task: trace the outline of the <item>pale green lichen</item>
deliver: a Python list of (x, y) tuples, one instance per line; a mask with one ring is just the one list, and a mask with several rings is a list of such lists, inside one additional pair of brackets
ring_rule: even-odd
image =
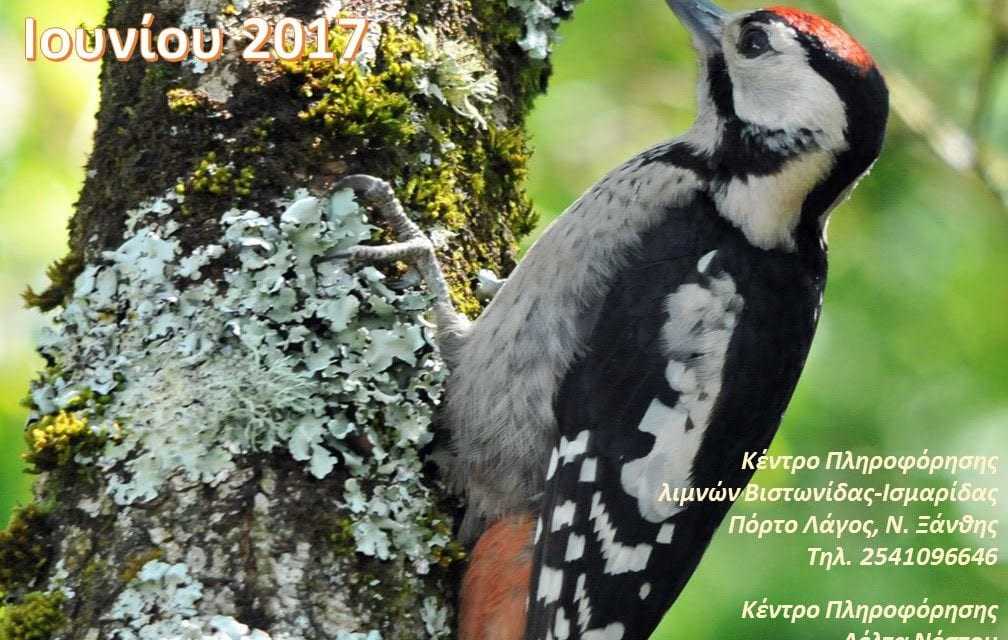
[(525, 28), (524, 35), (518, 43), (521, 48), (527, 52), (530, 58), (541, 60), (547, 58), (556, 39), (556, 29), (563, 18), (571, 13), (575, 5), (580, 0), (507, 0), (508, 6), (519, 10), (525, 22)]
[(480, 127), (487, 128), (487, 123), (477, 104), (484, 106), (491, 104), (497, 99), (499, 87), (496, 73), (489, 69), (486, 60), (477, 47), (469, 42), (439, 38), (434, 30), (421, 27), (416, 32), (424, 48), (424, 56), (414, 61), (425, 73), (417, 80), (420, 93), (434, 97), (451, 108), (457, 113), (478, 123)]
[[(367, 497), (351, 496), (361, 524), (354, 529), (358, 552), (383, 558), (404, 556), (424, 568), (441, 560), (449, 538), (440, 527), (416, 528), (433, 508), (422, 478), (418, 450), (431, 441), (431, 412), (445, 374), (419, 319), (429, 300), (419, 292), (396, 292), (384, 283), (385, 277), (371, 266), (356, 270), (331, 257), (369, 238), (375, 228), (367, 223), (349, 191), (323, 200), (300, 193), (291, 201), (279, 202), (279, 220), (251, 211), (231, 210), (222, 217), (219, 243), (193, 249), (186, 256), (173, 236), (178, 224), (169, 217), (180, 206), (174, 193), (145, 204), (130, 214), (126, 242), (83, 271), (63, 315), (42, 340), (42, 353), (61, 364), (60, 372), (37, 383), (31, 395), (36, 406), (56, 413), (88, 393), (112, 398), (101, 407), (91, 401), (79, 414), (95, 422), (98, 432), (116, 432), (98, 452), (77, 455), (78, 464), (94, 463), (106, 473), (109, 494), (123, 506), (156, 498), (169, 478), (180, 474), (186, 481), (216, 485), (234, 473), (239, 455), (283, 449), (317, 478), (327, 477), (337, 464), (369, 480)], [(191, 283), (212, 261), (227, 257), (235, 263), (214, 282)], [(367, 439), (371, 448), (366, 458), (345, 441), (350, 436)]]
[(143, 565), (135, 579), (120, 593), (112, 605), (107, 618), (123, 625), (113, 632), (111, 638), (115, 640), (163, 640), (167, 638), (182, 640), (271, 640), (270, 635), (260, 630), (253, 630), (229, 616), (199, 614), (197, 604), (203, 598), (204, 584), (192, 577), (185, 564), (168, 564), (155, 559)]
[(421, 609), (420, 614), (426, 630), (430, 638), (446, 638), (451, 637), (453, 631), (449, 621), (449, 609), (439, 606), (436, 598), (429, 597), (424, 599)]

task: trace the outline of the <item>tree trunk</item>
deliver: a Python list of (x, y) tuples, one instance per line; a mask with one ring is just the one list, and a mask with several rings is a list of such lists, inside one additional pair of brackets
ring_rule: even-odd
[[(340, 252), (357, 243), (390, 238), (346, 193), (331, 190), (342, 175), (365, 172), (390, 181), (409, 212), (439, 243), (457, 305), (472, 316), (479, 312), (473, 277), (481, 267), (505, 273), (513, 266), (516, 239), (531, 231), (535, 218), (522, 186), (527, 154), (523, 126), (532, 98), (546, 87), (548, 46), (556, 23), (571, 11), (568, 0), (374, 0), (342, 3), (311, 0), (113, 0), (104, 27), (140, 27), (144, 12), (155, 14), (154, 33), (167, 26), (225, 28), (228, 43), (223, 58), (209, 64), (105, 60), (95, 146), (71, 230), (70, 254), (51, 268), (51, 289), (26, 295), (30, 304), (59, 311), (39, 347), (49, 366), (31, 386), (27, 461), (38, 474), (35, 503), (21, 510), (0, 538), (0, 639), (211, 638), (293, 639), (450, 637), (454, 626), (453, 602), (464, 551), (452, 537), (456, 506), (424, 456), (437, 445), (431, 423), (445, 373), (421, 317), (430, 300), (407, 268), (357, 268), (339, 259)], [(314, 19), (322, 13), (375, 19), (356, 64), (308, 60), (252, 64), (241, 59), (243, 21), (250, 17)], [(350, 32), (333, 29), (330, 45), (340, 52)]]

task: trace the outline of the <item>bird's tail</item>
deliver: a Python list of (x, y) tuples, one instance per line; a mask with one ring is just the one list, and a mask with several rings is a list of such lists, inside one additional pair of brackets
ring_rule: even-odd
[(468, 568), (462, 583), (459, 618), (459, 640), (520, 640), (524, 639), (532, 562), (533, 538), (535, 519), (530, 513), (502, 518), (492, 524), (480, 537), (472, 551)]

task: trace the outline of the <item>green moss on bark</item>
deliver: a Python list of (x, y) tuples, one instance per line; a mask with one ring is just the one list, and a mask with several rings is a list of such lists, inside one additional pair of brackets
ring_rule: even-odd
[(187, 115), (192, 114), (207, 106), (207, 102), (206, 98), (197, 93), (187, 89), (179, 88), (168, 90), (166, 97), (169, 109), (177, 115)]
[(75, 279), (83, 269), (84, 261), (83, 254), (78, 251), (71, 251), (71, 253), (50, 265), (46, 273), (50, 283), (48, 287), (42, 292), (36, 292), (29, 286), (23, 294), (23, 298), (28, 308), (36, 308), (45, 313), (61, 305), (72, 290)]
[(51, 541), (53, 525), (49, 512), (35, 503), (16, 510), (7, 528), (0, 532), (0, 592), (9, 593), (25, 591), (42, 583), (47, 575), (52, 556)]
[(21, 603), (6, 605), (0, 609), (0, 640), (48, 640), (66, 624), (67, 620), (61, 608), (65, 598), (61, 592), (44, 593), (34, 592), (27, 595)]
[(471, 0), (471, 11), (477, 22), (484, 48), (491, 53), (494, 65), (502, 82), (502, 93), (512, 97), (515, 121), (521, 123), (533, 106), (535, 99), (546, 91), (553, 68), (548, 60), (535, 60), (528, 57), (518, 44), (523, 35), (524, 19), (517, 9), (509, 6), (507, 0)]

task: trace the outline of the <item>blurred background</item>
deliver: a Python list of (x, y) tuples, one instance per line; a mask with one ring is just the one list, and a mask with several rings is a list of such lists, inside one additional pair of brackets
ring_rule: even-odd
[[(883, 158), (849, 203), (836, 212), (830, 229), (831, 277), (822, 323), (807, 370), (771, 453), (821, 455), (834, 450), (903, 455), (917, 453), (1008, 455), (1008, 62), (1008, 3), (1004, 0), (801, 0), (799, 6), (839, 20), (872, 51), (891, 82), (895, 112)], [(82, 179), (97, 106), (97, 66), (79, 62), (27, 64), (23, 59), (23, 19), (30, 14), (45, 26), (100, 23), (103, 0), (5, 0), (0, 7), (0, 309), (0, 525), (7, 520), (11, 507), (28, 499), (31, 478), (21, 473), (23, 410), (18, 403), (40, 362), (31, 349), (32, 335), (47, 319), (23, 308), (19, 295), (26, 285), (44, 286), (44, 266), (65, 253), (65, 226)], [(645, 147), (683, 131), (693, 119), (695, 63), (685, 35), (663, 3), (656, 0), (588, 0), (561, 30), (550, 94), (539, 101), (531, 119), (535, 153), (530, 188), (546, 224), (607, 170)], [(742, 601), (817, 602), (847, 598), (872, 603), (1007, 603), (1008, 564), (992, 568), (836, 568), (829, 572), (806, 566), (806, 546), (835, 547), (829, 539), (796, 537), (755, 540), (721, 531), (691, 584), (655, 637), (660, 639), (791, 638), (861, 636), (865, 625), (821, 620), (802, 623), (739, 620)], [(1003, 488), (999, 507), (912, 508), (903, 515), (973, 516), (1008, 520), (1008, 470), (994, 478), (916, 476), (913, 484), (938, 486), (977, 480)], [(910, 633), (945, 630), (945, 635), (1008, 635), (1008, 621), (995, 625), (871, 625), (872, 631)], [(881, 536), (871, 543), (881, 546), (998, 546), (971, 536), (919, 537)], [(796, 476), (760, 472), (755, 481), (768, 486), (814, 486), (859, 478), (819, 472)], [(803, 519), (824, 509), (808, 505), (745, 505), (732, 513)], [(834, 516), (883, 519), (894, 510), (835, 508)], [(862, 540), (850, 537), (844, 542), (857, 562)], [(908, 483), (880, 473), (869, 481)], [(753, 7), (733, 0), (723, 2), (730, 10)]]

